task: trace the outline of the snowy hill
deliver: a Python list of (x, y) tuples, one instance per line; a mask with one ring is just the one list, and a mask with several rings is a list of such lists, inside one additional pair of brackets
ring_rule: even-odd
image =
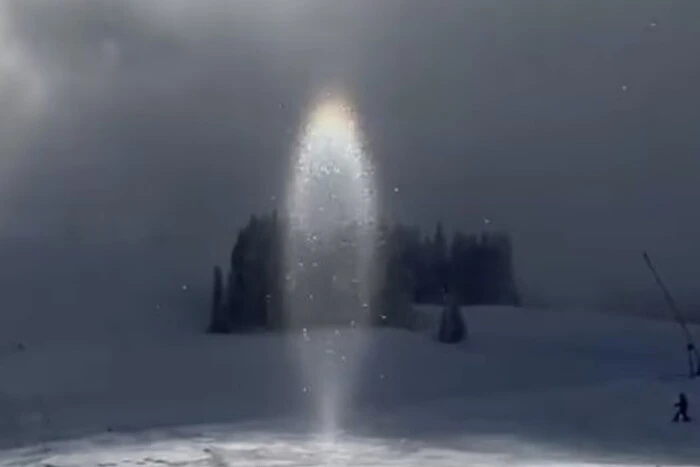
[[(573, 461), (668, 462), (700, 462), (699, 431), (695, 426), (670, 425), (671, 405), (679, 390), (687, 391), (692, 401), (700, 399), (700, 387), (679, 376), (685, 371), (683, 345), (673, 324), (586, 313), (577, 314), (495, 307), (464, 309), (471, 333), (471, 342), (456, 347), (436, 344), (425, 335), (395, 330), (362, 331), (347, 329), (320, 331), (302, 335), (201, 336), (148, 345), (145, 340), (133, 346), (64, 347), (49, 354), (41, 347), (7, 355), (1, 360), (3, 404), (2, 436), (6, 445), (97, 433), (103, 435), (78, 442), (50, 445), (47, 452), (24, 450), (6, 452), (7, 458), (32, 459), (54, 465), (95, 465), (96, 459), (140, 456), (144, 465), (166, 462), (230, 462), (255, 459), (258, 466), (290, 455), (289, 466), (325, 451), (301, 433), (315, 430), (311, 414), (318, 393), (302, 367), (315, 368), (329, 358), (357, 368), (347, 400), (343, 401), (345, 435), (339, 435), (347, 454), (353, 459), (372, 459), (376, 466), (387, 461), (394, 449), (406, 450), (406, 465), (423, 465), (432, 448), (436, 466), (444, 462), (502, 462), (506, 454), (522, 462)], [(439, 309), (419, 308), (419, 312), (436, 321)], [(140, 428), (173, 426), (139, 434)], [(206, 426), (202, 423), (231, 423), (235, 425)], [(109, 428), (122, 434), (104, 434)]]
[[(545, 462), (576, 465), (584, 461), (641, 465), (668, 463), (700, 464), (700, 428), (668, 423), (678, 391), (688, 392), (692, 414), (700, 397), (700, 383), (685, 379), (685, 345), (675, 324), (585, 312), (563, 312), (501, 307), (464, 308), (470, 332), (470, 342), (456, 346), (439, 345), (431, 339), (441, 311), (433, 307), (416, 307), (422, 328), (416, 332), (382, 329), (365, 331), (349, 328), (285, 335), (209, 336), (202, 334), (208, 305), (210, 269), (215, 257), (172, 244), (155, 247), (127, 245), (66, 245), (20, 242), (0, 247), (0, 336), (4, 345), (0, 360), (0, 440), (2, 447), (28, 446), (0, 453), (0, 465), (239, 465), (328, 465), (333, 460), (345, 465), (540, 465)], [(317, 378), (330, 361), (345, 384), (336, 408), (343, 429), (331, 444), (312, 435), (318, 428), (314, 412), (324, 395)]]

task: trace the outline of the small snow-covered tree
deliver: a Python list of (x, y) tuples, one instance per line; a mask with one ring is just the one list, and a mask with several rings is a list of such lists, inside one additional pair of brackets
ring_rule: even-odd
[(223, 274), (221, 268), (216, 265), (214, 269), (212, 294), (211, 315), (209, 329), (209, 333), (227, 333), (231, 331), (228, 319), (227, 320), (226, 311), (223, 305)]
[(446, 301), (447, 303), (442, 311), (440, 323), (437, 337), (439, 342), (450, 344), (461, 342), (467, 338), (467, 330), (466, 325), (460, 311), (460, 308), (456, 299), (447, 297)]
[(433, 272), (436, 283), (436, 292), (439, 300), (448, 286), (449, 253), (447, 241), (442, 224), (438, 221), (433, 238)]

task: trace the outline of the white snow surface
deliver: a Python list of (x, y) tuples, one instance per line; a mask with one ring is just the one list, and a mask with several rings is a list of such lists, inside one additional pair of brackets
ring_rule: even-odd
[[(673, 404), (680, 390), (688, 393), (693, 416), (700, 396), (700, 381), (687, 380), (685, 346), (676, 324), (586, 312), (549, 311), (503, 307), (464, 308), (470, 334), (469, 342), (455, 346), (438, 344), (431, 339), (441, 310), (433, 307), (415, 307), (421, 324), (414, 332), (384, 329), (361, 330), (348, 327), (288, 335), (207, 336), (197, 327), (196, 308), (207, 308), (209, 264), (196, 276), (171, 257), (132, 274), (122, 250), (58, 269), (60, 249), (51, 257), (44, 251), (35, 251), (24, 272), (3, 273), (0, 289), (3, 346), (0, 363), (0, 466), (116, 466), (127, 465), (230, 466), (321, 466), (334, 465), (391, 466), (540, 465), (700, 465), (700, 429), (697, 424), (672, 424)], [(301, 368), (316, 368), (329, 359), (354, 369), (337, 432), (319, 432), (313, 409), (320, 393)], [(30, 291), (22, 281), (32, 276), (36, 286)], [(10, 261), (14, 251), (0, 251), (3, 260)], [(151, 287), (152, 276), (159, 276), (161, 287)], [(114, 257), (123, 258), (120, 270)], [(76, 328), (76, 317), (86, 320)]]

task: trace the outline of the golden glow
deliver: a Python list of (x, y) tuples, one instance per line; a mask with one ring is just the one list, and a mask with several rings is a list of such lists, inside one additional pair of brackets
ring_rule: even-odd
[(365, 150), (355, 113), (345, 99), (325, 95), (310, 111), (302, 130), (290, 178), (292, 182), (288, 194), (288, 211), (296, 222), (305, 229), (335, 229), (350, 222), (370, 223), (375, 215), (375, 205), (373, 185), (374, 170)]
[(312, 135), (319, 136), (323, 135), (338, 140), (345, 140), (354, 138), (356, 133), (354, 118), (350, 108), (344, 101), (337, 99), (334, 99), (323, 102), (312, 111), (307, 129)]

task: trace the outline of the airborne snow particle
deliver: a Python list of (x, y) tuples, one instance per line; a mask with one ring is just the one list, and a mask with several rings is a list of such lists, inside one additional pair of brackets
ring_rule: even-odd
[(625, 92), (628, 90), (628, 86), (626, 85), (622, 85), (621, 88), (622, 91)]
[(188, 289), (188, 286), (185, 284), (182, 285), (182, 290), (185, 291), (189, 290)]

